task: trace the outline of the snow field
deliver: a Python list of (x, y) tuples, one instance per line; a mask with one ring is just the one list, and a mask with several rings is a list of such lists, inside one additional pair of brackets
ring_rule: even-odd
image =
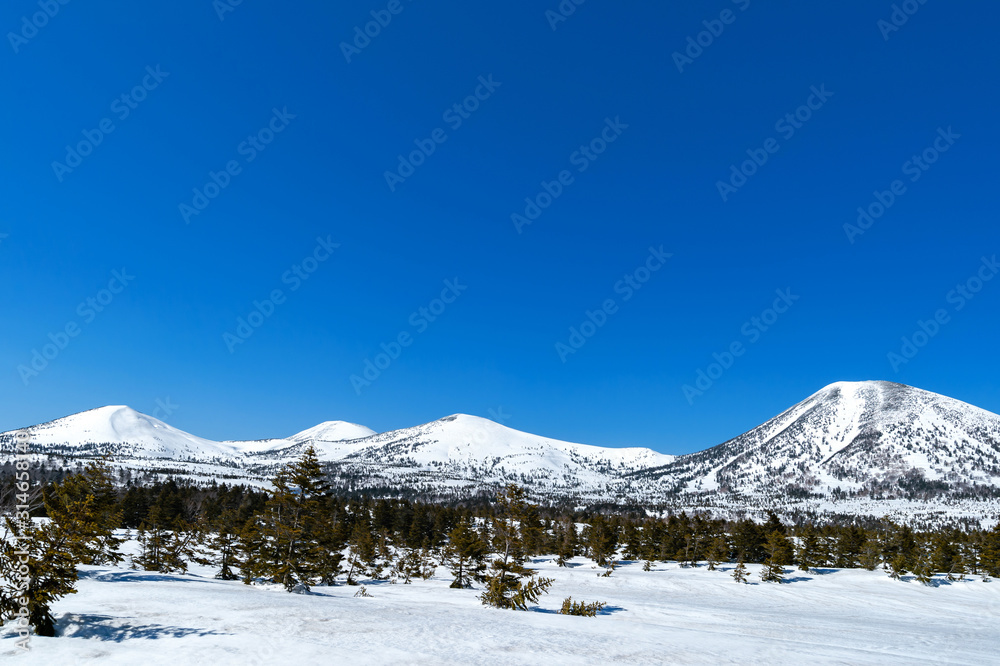
[[(172, 575), (105, 567), (82, 567), (78, 594), (61, 599), (54, 607), (62, 636), (53, 639), (32, 637), (32, 651), (17, 657), (22, 664), (332, 664), (663, 664), (885, 664), (1000, 663), (1000, 581), (985, 583), (977, 579), (926, 587), (912, 580), (893, 581), (880, 571), (826, 569), (808, 573), (785, 567), (787, 583), (759, 583), (759, 565), (749, 565), (751, 585), (739, 585), (731, 577), (731, 563), (715, 571), (660, 563), (647, 573), (640, 562), (623, 563), (608, 579), (587, 558), (574, 558), (569, 569), (557, 567), (552, 557), (538, 557), (533, 566), (556, 582), (532, 612), (502, 611), (481, 606), (475, 590), (450, 590), (450, 576), (442, 566), (434, 578), (405, 585), (363, 580), (372, 598), (354, 598), (359, 586), (316, 587), (311, 595), (288, 594), (277, 586), (250, 586), (211, 579), (212, 570), (195, 567), (192, 574)], [(594, 619), (556, 614), (564, 597), (572, 595), (575, 600), (608, 602), (607, 609)], [(18, 654), (9, 626), (0, 630), (0, 660)]]

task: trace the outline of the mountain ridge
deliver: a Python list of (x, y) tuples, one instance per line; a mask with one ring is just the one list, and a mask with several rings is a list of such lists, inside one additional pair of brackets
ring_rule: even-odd
[[(245, 477), (264, 484), (277, 466), (298, 457), (306, 447), (313, 445), (337, 486), (355, 491), (423, 493), (434, 497), (475, 495), (507, 482), (520, 483), (546, 499), (643, 504), (681, 502), (704, 507), (727, 502), (762, 503), (785, 500), (882, 499), (942, 496), (1000, 498), (1000, 416), (946, 396), (889, 381), (833, 382), (749, 431), (704, 450), (674, 457), (641, 447), (603, 447), (567, 442), (523, 432), (481, 417), (456, 414), (415, 426), (379, 433), (361, 425), (329, 420), (285, 438), (216, 442), (192, 435), (122, 405), (105, 406), (27, 428), (49, 453), (80, 458), (110, 455), (121, 465), (147, 470), (167, 467), (210, 478), (226, 468), (226, 478)], [(0, 434), (0, 450), (9, 451), (13, 432)]]

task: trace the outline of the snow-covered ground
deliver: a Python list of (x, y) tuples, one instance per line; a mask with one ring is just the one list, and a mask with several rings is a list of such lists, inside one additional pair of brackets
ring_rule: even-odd
[[(609, 579), (600, 577), (590, 561), (576, 557), (571, 568), (558, 568), (550, 558), (535, 558), (535, 567), (557, 581), (532, 612), (501, 611), (481, 606), (474, 590), (450, 590), (448, 573), (441, 567), (436, 578), (411, 584), (366, 583), (372, 598), (355, 598), (358, 587), (315, 588), (312, 595), (291, 595), (278, 588), (212, 580), (208, 569), (178, 576), (103, 567), (83, 567), (78, 594), (60, 600), (54, 608), (63, 635), (56, 638), (33, 637), (29, 654), (16, 651), (10, 627), (0, 629), (0, 661), (21, 664), (295, 664), (601, 664), (605, 663), (930, 664), (1000, 664), (1000, 581), (985, 583), (978, 579), (928, 587), (911, 580), (893, 581), (880, 571), (830, 570), (809, 574), (787, 567), (787, 583), (759, 583), (757, 565), (749, 565), (752, 585), (739, 585), (730, 576), (732, 564), (715, 571), (660, 564), (645, 573), (640, 562), (621, 565)], [(594, 618), (561, 616), (556, 612), (566, 595), (578, 600), (608, 602), (605, 612)]]

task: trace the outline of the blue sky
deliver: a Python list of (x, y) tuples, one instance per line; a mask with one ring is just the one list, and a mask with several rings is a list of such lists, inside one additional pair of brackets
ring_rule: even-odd
[(159, 6), (13, 0), (0, 10), (6, 44), (0, 58), (8, 99), (2, 110), (4, 212), (0, 215), (1, 431), (108, 404), (126, 404), (200, 435), (216, 439), (285, 436), (327, 419), (343, 419), (386, 431), (461, 412), (490, 417), (524, 431), (599, 445), (642, 445), (673, 454), (707, 448), (751, 428), (834, 380), (889, 379), (940, 392), (1000, 413), (996, 340), (1000, 289), (991, 258), (1000, 251), (995, 205), (997, 169), (997, 7), (927, 3), (850, 2), (778, 6), (753, 0), (658, 4), (585, 2), (558, 19), (559, 3), (306, 2), (283, 5), (185, 0)]

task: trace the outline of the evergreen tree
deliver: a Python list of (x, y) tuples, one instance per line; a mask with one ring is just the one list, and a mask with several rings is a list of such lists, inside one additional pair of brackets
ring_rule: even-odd
[(860, 559), (860, 563), (863, 568), (869, 571), (875, 570), (881, 561), (880, 549), (878, 543), (873, 539), (868, 539), (862, 548)]
[(815, 530), (812, 525), (806, 525), (801, 531), (799, 537), (799, 542), (797, 550), (797, 557), (800, 570), (808, 572), (811, 568), (815, 568), (819, 562), (820, 558), (820, 549), (819, 538)]
[(840, 530), (835, 546), (835, 559), (837, 567), (846, 568), (854, 568), (859, 566), (859, 559), (861, 554), (867, 537), (865, 533), (861, 528), (854, 526), (848, 526)]
[(449, 540), (445, 552), (445, 562), (450, 568), (452, 575), (456, 577), (449, 587), (456, 588), (468, 588), (472, 586), (472, 581), (483, 581), (486, 568), (485, 560), (488, 550), (487, 544), (483, 542), (468, 521), (461, 521), (449, 534)]
[(630, 521), (624, 526), (622, 532), (623, 558), (630, 561), (639, 559), (642, 547), (640, 531), (634, 523)]
[(986, 575), (994, 577), (1000, 577), (1000, 522), (989, 532), (981, 536), (980, 557), (980, 562), (982, 569)]
[(240, 526), (234, 511), (226, 508), (221, 515), (214, 520), (206, 520), (198, 525), (201, 532), (198, 542), (199, 547), (195, 552), (193, 558), (196, 562), (204, 566), (214, 566), (218, 568), (215, 578), (222, 580), (236, 580), (241, 577), (235, 571), (240, 566), (239, 549)]
[[(421, 577), (423, 569), (419, 550), (414, 549), (400, 549), (396, 560), (393, 564), (392, 571), (393, 578), (401, 578), (404, 584), (410, 584), (413, 577)], [(349, 574), (348, 579), (348, 584), (355, 584)]]
[(715, 570), (717, 563), (728, 561), (729, 557), (729, 544), (725, 534), (719, 534), (713, 538), (708, 550), (708, 570)]
[(51, 520), (41, 526), (31, 523), (29, 516), (29, 490), (27, 481), (17, 487), (16, 504), (26, 507), (18, 513), (18, 520), (5, 518), (6, 533), (0, 541), (0, 623), (16, 618), (22, 606), (27, 608), (27, 621), (39, 636), (55, 636), (55, 622), (50, 610), (51, 604), (61, 597), (75, 592), (78, 564), (118, 563), (123, 558), (116, 550), (121, 541), (112, 532), (120, 523), (111, 477), (105, 462), (91, 463), (79, 474), (70, 476), (42, 496)]
[(605, 516), (598, 514), (591, 518), (590, 522), (584, 529), (582, 537), (588, 553), (598, 566), (607, 566), (609, 560), (613, 560), (617, 546), (617, 535), (614, 527)]
[(779, 565), (791, 565), (793, 562), (793, 546), (790, 540), (785, 536), (784, 532), (776, 531), (772, 531), (768, 536), (765, 548), (768, 559)]
[(499, 608), (527, 610), (527, 604), (537, 602), (538, 596), (546, 592), (554, 580), (546, 578), (535, 578), (537, 572), (522, 566), (526, 558), (517, 525), (527, 508), (524, 490), (510, 484), (498, 496), (495, 507), (495, 514), (492, 519), (497, 555), (491, 564), (490, 572), (486, 578), (486, 588), (480, 598), (483, 604)]
[(23, 604), (27, 609), (27, 621), (37, 635), (50, 637), (55, 636), (55, 620), (51, 613), (51, 605), (63, 596), (74, 593), (77, 579), (76, 561), (66, 532), (53, 522), (39, 526), (13, 520), (5, 517), (6, 532), (0, 540), (0, 625), (17, 619)]
[(741, 520), (736, 523), (733, 530), (733, 547), (739, 560), (752, 562), (761, 562), (765, 556), (764, 548), (766, 540), (761, 527), (751, 520)]
[(764, 562), (760, 574), (762, 581), (771, 582), (782, 582), (784, 574), (783, 565), (792, 563), (792, 545), (782, 531), (774, 530), (768, 536), (766, 547), (767, 556)]
[(933, 578), (933, 572), (929, 556), (924, 555), (920, 555), (913, 566), (912, 571), (917, 581), (925, 585), (931, 585)]
[(576, 554), (577, 542), (577, 535), (575, 525), (571, 519), (566, 520), (556, 524), (560, 526), (556, 544), (557, 565), (563, 567), (567, 566), (568, 560), (573, 558)]
[(732, 576), (737, 583), (747, 583), (747, 568), (741, 558), (733, 571)]
[(519, 529), (524, 550), (527, 555), (536, 555), (542, 553), (545, 545), (545, 539), (537, 507), (530, 504), (525, 504), (524, 514), (519, 522)]
[(112, 475), (105, 460), (90, 462), (82, 473), (69, 476), (62, 482), (53, 484), (51, 490), (44, 492), (43, 499), (48, 517), (62, 528), (72, 560), (82, 564), (93, 565), (118, 564), (124, 557), (117, 551), (124, 539), (114, 537), (114, 530), (121, 527), (122, 512), (119, 508)]
[(897, 553), (889, 563), (888, 561), (888, 571), (891, 578), (897, 580), (907, 573), (907, 557), (902, 553)]
[(325, 513), (328, 486), (314, 447), (309, 446), (298, 460), (281, 469), (272, 481), (273, 488), (262, 515), (258, 517), (257, 533), (262, 542), (258, 551), (249, 554), (253, 561), (248, 563), (248, 569), (284, 586), (289, 592), (300, 584), (307, 589), (319, 578), (329, 557), (329, 550), (323, 536), (328, 526)]

